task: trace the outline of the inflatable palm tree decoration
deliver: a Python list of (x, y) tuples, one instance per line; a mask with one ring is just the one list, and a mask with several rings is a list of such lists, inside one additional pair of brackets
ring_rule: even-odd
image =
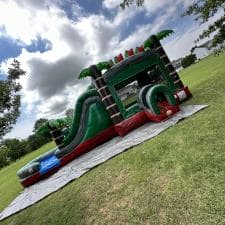
[[(164, 30), (159, 32), (154, 36), (159, 40), (157, 41), (159, 41), (167, 37), (173, 33), (175, 32), (172, 30)], [(152, 49), (154, 46), (154, 42), (152, 36), (150, 36), (144, 43), (144, 47), (145, 49), (148, 48)]]
[[(92, 77), (93, 79), (93, 83), (95, 87), (98, 92), (100, 97), (106, 108), (111, 118), (113, 123), (116, 124), (122, 121), (123, 119), (115, 102), (107, 85), (106, 84), (101, 72), (106, 69), (106, 70), (110, 68), (112, 65), (113, 64), (109, 61), (104, 61), (106, 62), (101, 62), (96, 65), (90, 66), (91, 67), (85, 69), (82, 71), (81, 72), (78, 78), (81, 79), (83, 79), (87, 77)], [(107, 102), (103, 100), (107, 98)]]
[[(158, 40), (159, 41), (167, 37), (175, 31), (172, 30), (164, 30), (159, 32), (155, 35), (154, 35)], [(101, 71), (105, 69), (109, 69), (112, 65), (113, 64), (109, 61), (103, 61), (105, 62), (101, 62), (96, 65), (98, 70)], [(83, 79), (87, 77), (91, 77), (92, 76), (92, 72), (91, 72), (90, 68), (85, 68), (87, 69), (82, 70), (78, 78), (81, 79)], [(154, 46), (152, 45), (154, 45), (153, 36), (150, 36), (144, 43), (144, 48), (146, 49), (150, 48), (151, 50)]]
[(170, 75), (177, 87), (181, 88), (185, 87), (184, 86), (176, 70), (172, 64), (165, 51), (163, 47), (159, 41), (167, 37), (175, 31), (171, 30), (164, 30), (154, 35), (150, 36), (144, 43), (144, 49), (151, 49), (155, 50), (158, 54), (160, 58), (163, 62)]
[[(155, 35), (151, 35), (149, 38), (144, 41), (143, 46), (145, 50), (151, 49), (156, 51), (166, 67), (175, 84), (180, 88), (183, 88), (184, 86), (179, 76), (171, 62), (166, 53), (163, 47), (160, 42), (162, 40), (170, 35), (175, 32), (172, 30), (162, 30)], [(111, 61), (107, 61), (109, 62), (101, 62), (96, 65), (97, 69), (101, 72), (104, 69), (109, 69), (112, 65)], [(87, 68), (82, 71), (79, 76), (79, 79), (83, 79), (87, 77), (93, 77), (93, 72), (91, 72), (90, 68)]]
[[(111, 66), (110, 62), (104, 61), (105, 62), (101, 62), (96, 65), (97, 69), (100, 71), (104, 70), (105, 69), (109, 69)], [(83, 79), (87, 77), (91, 77), (92, 76), (92, 72), (91, 72), (90, 68), (85, 68), (87, 69), (82, 70), (78, 78), (81, 79)]]

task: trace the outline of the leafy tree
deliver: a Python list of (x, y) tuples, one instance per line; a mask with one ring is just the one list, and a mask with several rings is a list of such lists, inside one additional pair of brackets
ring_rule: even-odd
[(21, 76), (25, 74), (26, 72), (20, 68), (20, 62), (14, 59), (13, 63), (12, 63), (10, 68), (8, 70), (8, 74), (6, 79), (1, 79), (0, 82), (0, 140), (7, 133), (12, 129), (13, 124), (15, 124), (18, 117), (19, 117), (20, 113), (19, 109), (20, 105), (20, 96), (19, 91), (20, 91), (22, 87), (19, 83), (18, 80)]
[(13, 161), (14, 161), (18, 159), (26, 153), (25, 148), (26, 150), (26, 143), (23, 139), (22, 141), (18, 139), (14, 138), (15, 139), (6, 139), (3, 141), (3, 145), (1, 145), (7, 147), (9, 151), (8, 152), (8, 156), (12, 162)]
[(20, 140), (15, 138), (13, 139), (8, 139), (2, 140), (2, 142), (0, 144), (0, 168), (1, 168), (10, 164), (10, 162), (16, 161), (16, 160), (20, 158), (24, 155), (37, 149), (51, 140), (51, 138), (47, 138), (40, 135), (35, 134), (31, 134), (27, 139), (28, 140)]
[(9, 154), (8, 154), (10, 150), (5, 146), (0, 146), (0, 168), (1, 168), (8, 165), (10, 162)]
[(43, 145), (47, 143), (51, 140), (51, 138), (47, 138), (40, 135), (35, 134), (31, 134), (25, 141), (24, 139), (20, 140), (15, 138), (11, 139), (7, 139), (3, 140), (0, 146), (0, 168), (1, 166), (7, 165), (10, 163), (8, 162), (14, 161), (18, 159), (24, 155), (35, 150), (39, 148)]
[(197, 58), (195, 54), (191, 54), (187, 56), (182, 59), (181, 64), (183, 68), (185, 68), (189, 66), (195, 62)]
[(128, 7), (133, 4), (137, 4), (135, 5), (138, 6), (138, 7), (143, 5), (144, 4), (144, 0), (123, 0), (123, 1), (120, 5), (122, 9), (126, 9), (124, 8)]
[(26, 152), (31, 152), (39, 148), (43, 145), (47, 143), (51, 140), (51, 138), (47, 138), (41, 135), (35, 134), (30, 135), (27, 139)]
[(73, 117), (74, 111), (71, 107), (70, 109), (67, 109), (65, 113), (66, 116), (69, 117)]
[(194, 18), (201, 23), (204, 23), (209, 21), (209, 19), (213, 17), (216, 13), (220, 11), (224, 14), (217, 20), (209, 25), (207, 29), (202, 32), (199, 37), (196, 41), (198, 41), (207, 37), (209, 38), (212, 34), (213, 36), (212, 42), (210, 48), (216, 47), (218, 50), (218, 52), (220, 52), (224, 49), (225, 35), (225, 0), (197, 0), (196, 2), (189, 6), (185, 13), (182, 16), (193, 15), (197, 18)]
[(198, 49), (198, 46), (196, 45), (193, 47), (192, 48), (190, 51), (192, 55), (193, 53), (194, 52), (197, 47)]

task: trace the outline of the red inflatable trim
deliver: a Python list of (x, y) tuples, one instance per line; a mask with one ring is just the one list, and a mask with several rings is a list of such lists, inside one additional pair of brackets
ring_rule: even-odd
[(66, 164), (72, 160), (85, 153), (89, 151), (103, 143), (110, 140), (111, 139), (117, 135), (115, 131), (113, 126), (111, 127), (106, 129), (102, 132), (96, 135), (95, 137), (88, 140), (84, 142), (79, 145), (71, 152), (65, 156), (61, 159), (61, 166), (65, 165)]
[(147, 122), (148, 122), (148, 119), (145, 114), (144, 111), (142, 111), (125, 120), (119, 123), (114, 126), (116, 131), (118, 135), (122, 137), (124, 136), (132, 130), (137, 128), (141, 126)]
[(192, 97), (192, 95), (188, 87), (186, 86), (182, 88), (175, 92), (174, 96), (176, 99), (178, 104), (185, 101), (190, 98)]
[(151, 110), (147, 109), (145, 110), (145, 114), (149, 119), (151, 121), (157, 122), (161, 122), (169, 118), (173, 115), (179, 111), (180, 111), (180, 109), (178, 105), (172, 106), (174, 105), (168, 105), (170, 104), (166, 101), (162, 101), (164, 102), (159, 102), (158, 105), (160, 108), (160, 114), (158, 115), (153, 113)]
[(132, 48), (129, 50), (127, 50), (128, 57), (129, 56), (135, 55), (134, 54), (134, 52)]
[(123, 60), (124, 60), (124, 58), (122, 54), (120, 53), (117, 57), (116, 55), (117, 62), (119, 62)]
[(143, 44), (142, 46), (138, 47), (137, 46), (135, 51), (138, 52), (143, 52), (144, 50)]

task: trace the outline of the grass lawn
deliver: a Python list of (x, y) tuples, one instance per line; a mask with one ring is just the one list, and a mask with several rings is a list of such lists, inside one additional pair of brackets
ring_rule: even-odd
[(18, 178), (16, 174), (17, 170), (19, 169), (31, 160), (55, 146), (56, 145), (52, 142), (43, 146), (37, 150), (23, 157), (19, 160), (4, 168), (0, 170), (0, 211), (2, 211), (18, 194), (20, 192), (24, 189), (23, 188), (20, 184)]
[[(182, 79), (190, 88), (194, 96), (187, 104), (209, 104), (208, 108), (172, 127), (158, 136), (127, 151), (99, 166), (57, 192), (31, 207), (5, 220), (0, 224), (26, 224), (45, 225), (66, 224), (70, 225), (77, 224), (114, 224), (177, 225), (225, 225), (225, 113), (225, 53), (217, 57), (210, 56), (181, 72)], [(21, 189), (15, 176), (16, 171), (23, 163), (51, 146), (45, 146), (41, 150), (34, 152), (8, 167), (0, 171), (0, 208), (3, 209), (16, 195)]]

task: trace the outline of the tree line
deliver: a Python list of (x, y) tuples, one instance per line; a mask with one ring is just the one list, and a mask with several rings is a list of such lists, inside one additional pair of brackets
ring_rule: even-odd
[[(28, 153), (29, 153), (39, 148), (43, 145), (51, 141), (51, 136), (48, 132), (44, 135), (39, 135), (35, 133), (34, 133), (30, 135), (25, 139), (16, 139), (18, 138), (6, 139), (2, 140), (0, 144), (0, 168), (1, 168), (10, 164), (10, 163), (15, 161)], [(44, 123), (48, 121), (47, 119), (41, 119), (43, 118), (39, 119), (35, 122), (33, 131), (35, 132), (36, 129)]]
[[(41, 118), (35, 121), (33, 128), (33, 133), (26, 138), (24, 139), (13, 138), (7, 139), (2, 139), (0, 143), (0, 168), (1, 168), (8, 165), (13, 162), (19, 159), (26, 154), (36, 150), (45, 144), (50, 142), (52, 139), (50, 132), (42, 132), (41, 134), (37, 134), (36, 132), (41, 126), (49, 121), (50, 120), (43, 118)], [(65, 115), (67, 117), (68, 117), (72, 118), (73, 116), (74, 110), (70, 108), (66, 110)]]

